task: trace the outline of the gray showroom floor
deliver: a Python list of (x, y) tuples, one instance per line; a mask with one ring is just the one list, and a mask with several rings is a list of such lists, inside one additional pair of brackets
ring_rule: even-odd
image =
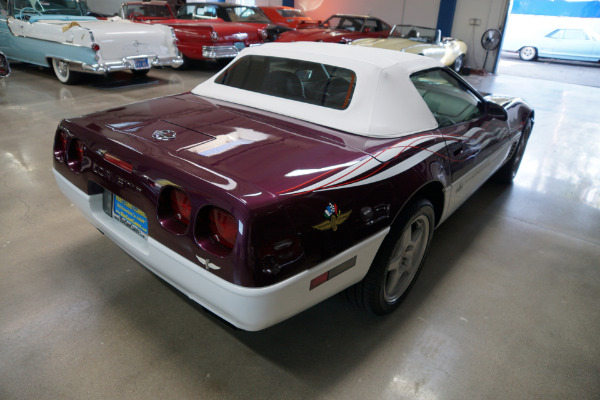
[(165, 285), (93, 228), (60, 193), (51, 174), (53, 129), (61, 119), (127, 103), (188, 90), (215, 70), (153, 70), (147, 79), (134, 80), (126, 72), (109, 80), (90, 78), (76, 86), (61, 85), (50, 72), (15, 63), (12, 76), (0, 84), (0, 399), (557, 399), (598, 399), (600, 395), (600, 111), (600, 88), (503, 75), (471, 78), (473, 83), (484, 90), (525, 97), (536, 108), (536, 124), (517, 179), (511, 187), (488, 183), (436, 231), (426, 267), (409, 297), (396, 313), (385, 317), (369, 316), (337, 296), (267, 330), (253, 333), (235, 331), (206, 314)]

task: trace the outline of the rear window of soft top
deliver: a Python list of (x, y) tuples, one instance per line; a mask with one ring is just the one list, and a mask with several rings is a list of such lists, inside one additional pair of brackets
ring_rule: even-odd
[(356, 76), (354, 72), (345, 68), (313, 62), (301, 60), (267, 56), (250, 55), (241, 58), (222, 73), (215, 81), (216, 83), (245, 90), (340, 110), (346, 109), (350, 104), (356, 83)]

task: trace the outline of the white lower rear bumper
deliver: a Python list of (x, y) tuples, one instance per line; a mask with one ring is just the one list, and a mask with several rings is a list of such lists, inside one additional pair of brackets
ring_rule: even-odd
[[(328, 298), (362, 279), (367, 272), (374, 257), (389, 229), (385, 229), (357, 245), (312, 268), (271, 286), (258, 288), (251, 288), (235, 285), (216, 276), (199, 265), (188, 260), (150, 237), (145, 240), (132, 232), (129, 228), (110, 217), (103, 211), (102, 194), (90, 196), (80, 190), (54, 169), (55, 178), (60, 189), (67, 198), (76, 205), (91, 223), (143, 265), (205, 308), (237, 327), (245, 330), (254, 331), (266, 328), (284, 320)], [(310, 281), (326, 272), (344, 266), (344, 271), (310, 291)], [(353, 266), (347, 269), (350, 262)]]

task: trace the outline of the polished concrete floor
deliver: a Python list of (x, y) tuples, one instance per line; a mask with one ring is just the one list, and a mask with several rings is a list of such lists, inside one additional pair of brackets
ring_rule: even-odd
[(134, 80), (126, 73), (109, 80), (91, 77), (78, 86), (61, 86), (50, 72), (16, 64), (12, 75), (0, 86), (0, 399), (540, 399), (600, 399), (600, 118), (600, 88), (501, 75), (471, 78), (474, 84), (487, 91), (524, 96), (536, 109), (536, 124), (517, 179), (511, 187), (488, 183), (436, 231), (426, 266), (410, 296), (395, 314), (385, 317), (369, 316), (337, 296), (263, 332), (237, 332), (209, 316), (162, 283), (91, 226), (60, 193), (51, 174), (51, 146), (55, 127), (60, 119), (144, 99), (188, 90), (215, 71), (196, 70), (152, 70), (148, 79)]

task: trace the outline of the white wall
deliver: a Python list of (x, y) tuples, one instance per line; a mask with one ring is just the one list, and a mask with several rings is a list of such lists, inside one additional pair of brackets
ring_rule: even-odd
[[(481, 38), (484, 32), (488, 29), (501, 29), (503, 25), (508, 8), (509, 0), (458, 0), (453, 23), (452, 36), (467, 42), (468, 50), (466, 65), (477, 69), (483, 68), (486, 52), (481, 45)], [(493, 69), (497, 51), (489, 53), (486, 66), (486, 70), (490, 71)], [(481, 25), (475, 26), (469, 24), (470, 18), (476, 18), (481, 20)]]

